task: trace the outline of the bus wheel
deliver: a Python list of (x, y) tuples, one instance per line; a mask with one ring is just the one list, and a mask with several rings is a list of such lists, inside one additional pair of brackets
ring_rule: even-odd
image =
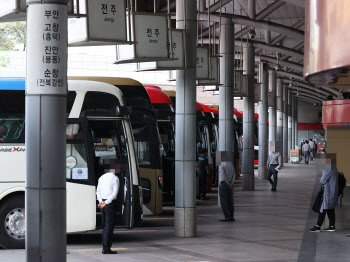
[(23, 249), (25, 246), (25, 220), (24, 197), (20, 196), (16, 196), (9, 199), (2, 204), (0, 208), (0, 246), (7, 249)]

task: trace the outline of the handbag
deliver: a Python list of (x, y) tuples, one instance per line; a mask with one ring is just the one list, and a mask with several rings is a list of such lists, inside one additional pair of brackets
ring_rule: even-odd
[(312, 207), (312, 210), (317, 213), (320, 213), (320, 210), (323, 202), (324, 188), (322, 185), (321, 188), (316, 197), (314, 203)]

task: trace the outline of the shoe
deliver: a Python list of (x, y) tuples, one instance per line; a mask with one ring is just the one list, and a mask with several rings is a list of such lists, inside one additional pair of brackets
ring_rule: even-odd
[(336, 228), (334, 227), (329, 227), (324, 230), (330, 232), (335, 232), (336, 230)]
[(235, 218), (230, 218), (229, 221), (236, 221)]
[(312, 228), (308, 230), (311, 232), (321, 232), (321, 227), (315, 226)]
[(272, 188), (271, 191), (276, 192), (276, 188)]
[(110, 249), (108, 250), (102, 250), (102, 254), (117, 254), (117, 251), (114, 251)]
[(220, 219), (219, 222), (230, 222), (234, 220), (228, 219)]

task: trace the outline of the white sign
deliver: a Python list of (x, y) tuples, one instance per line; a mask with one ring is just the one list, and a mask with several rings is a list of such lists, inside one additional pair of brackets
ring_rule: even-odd
[(17, 20), (25, 20), (26, 16), (25, 12), (26, 10), (26, 0), (0, 0), (0, 22), (14, 21)]
[(89, 17), (73, 18), (69, 19), (69, 37), (68, 39), (70, 44), (86, 42), (84, 43), (88, 45), (95, 45), (94, 41), (99, 41), (101, 45), (103, 41), (110, 42), (127, 41), (126, 16), (125, 0), (88, 0), (86, 9), (85, 2), (81, 0), (80, 13), (87, 13)]
[(173, 58), (177, 60), (171, 61), (159, 61), (158, 65), (160, 66), (158, 67), (171, 68), (177, 68), (181, 69), (185, 67), (184, 50), (184, 34), (183, 30), (171, 30), (170, 33), (171, 33), (171, 37), (172, 43), (171, 43), (169, 38), (169, 45), (172, 45), (172, 48), (170, 48), (170, 58)]
[(79, 180), (87, 180), (88, 178), (88, 168), (73, 168), (72, 171), (72, 179)]
[(204, 47), (197, 47), (197, 74), (196, 78), (199, 79), (209, 79), (209, 52), (208, 48)]
[(219, 80), (219, 59), (216, 57), (211, 57), (210, 61), (210, 65), (209, 78), (208, 80), (198, 80), (198, 85), (220, 85)]
[(167, 17), (166, 15), (156, 14), (134, 13), (132, 17), (132, 41), (136, 41), (136, 44), (130, 45), (118, 46), (118, 56), (117, 61), (130, 60), (136, 60), (131, 62), (137, 62), (156, 61), (160, 59), (168, 59), (169, 57), (168, 34)]
[(67, 92), (67, 36), (66, 32), (67, 26), (67, 5), (43, 4), (37, 5), (29, 5), (27, 10), (28, 14), (28, 19), (32, 22), (27, 25), (27, 71), (26, 94), (60, 94), (65, 95)]
[(70, 155), (71, 156), (67, 156), (66, 159), (66, 168), (70, 169), (74, 169), (72, 168), (76, 167), (77, 163), (77, 159), (74, 156)]

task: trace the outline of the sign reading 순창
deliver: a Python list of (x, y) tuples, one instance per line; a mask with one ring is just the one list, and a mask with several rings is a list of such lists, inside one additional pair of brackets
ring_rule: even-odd
[(196, 76), (197, 80), (205, 79), (209, 79), (209, 49), (205, 47), (197, 47), (197, 65)]
[(169, 60), (170, 58), (169, 53), (169, 44), (167, 15), (161, 14), (137, 13), (133, 13), (131, 17), (131, 41), (137, 42), (135, 44), (118, 46), (116, 64), (125, 63), (130, 63)]
[(68, 40), (70, 46), (81, 46), (104, 45), (123, 44), (127, 44), (126, 11), (125, 0), (90, 0), (86, 1), (80, 1), (80, 9), (79, 14), (84, 15), (88, 14), (86, 17), (70, 18), (68, 24), (69, 33)]
[(26, 94), (60, 94), (65, 95), (67, 92), (67, 37), (66, 33), (67, 23), (67, 6), (63, 5), (45, 4), (39, 5), (29, 5), (27, 12), (28, 18), (32, 20), (27, 27), (27, 34), (28, 38), (27, 45), (27, 64), (36, 66), (27, 67)]

